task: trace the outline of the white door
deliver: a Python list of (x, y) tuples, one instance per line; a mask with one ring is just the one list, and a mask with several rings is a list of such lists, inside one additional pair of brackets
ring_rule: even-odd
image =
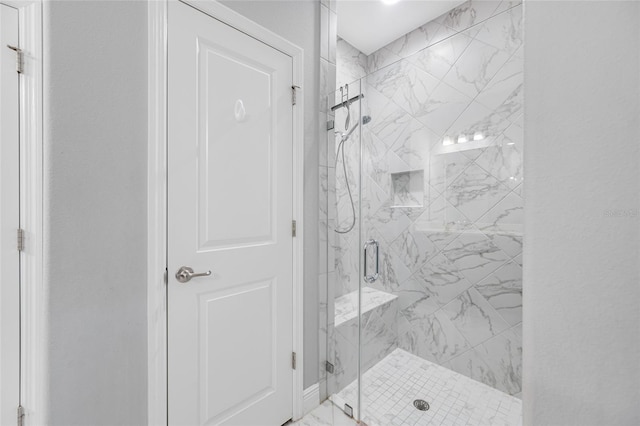
[[(168, 368), (168, 416), (170, 425), (281, 425), (292, 417), (292, 332), (293, 238), (291, 233), (292, 213), (292, 58), (257, 40), (183, 3), (169, 1), (168, 20)], [(180, 283), (175, 274), (183, 267), (191, 268), (197, 274), (212, 272)]]
[(17, 409), (19, 402), (19, 338), (20, 334), (19, 321), (20, 317), (19, 304), (20, 285), (19, 276), (19, 253), (17, 249), (17, 231), (19, 227), (19, 139), (18, 135), (19, 123), (18, 73), (16, 71), (16, 53), (6, 46), (18, 46), (18, 13), (16, 9), (0, 4), (0, 382), (0, 425), (16, 425)]

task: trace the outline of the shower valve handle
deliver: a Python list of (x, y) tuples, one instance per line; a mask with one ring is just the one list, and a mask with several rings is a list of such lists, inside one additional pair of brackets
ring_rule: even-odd
[(181, 266), (175, 275), (176, 279), (181, 283), (185, 283), (196, 277), (210, 276), (212, 273), (210, 270), (206, 272), (202, 273), (194, 273), (194, 270), (192, 268), (185, 266)]

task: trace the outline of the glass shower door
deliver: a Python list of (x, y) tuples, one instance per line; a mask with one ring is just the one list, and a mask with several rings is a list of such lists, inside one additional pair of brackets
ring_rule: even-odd
[(325, 374), (327, 396), (340, 408), (355, 418), (359, 418), (359, 378), (360, 324), (361, 320), (360, 297), (361, 256), (360, 219), (361, 133), (362, 127), (360, 80), (342, 87), (328, 98), (329, 109), (327, 198), (328, 218), (327, 229), (329, 270), (326, 289), (327, 307), (326, 311), (327, 319), (326, 362), (321, 368), (321, 379)]

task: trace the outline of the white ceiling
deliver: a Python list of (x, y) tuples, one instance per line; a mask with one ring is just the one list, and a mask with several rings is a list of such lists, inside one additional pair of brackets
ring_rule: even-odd
[(338, 19), (338, 36), (345, 40), (363, 53), (368, 55), (413, 30), (434, 19), (458, 5), (465, 2), (458, 0), (400, 0), (394, 4), (386, 4), (379, 0), (338, 0), (336, 4)]

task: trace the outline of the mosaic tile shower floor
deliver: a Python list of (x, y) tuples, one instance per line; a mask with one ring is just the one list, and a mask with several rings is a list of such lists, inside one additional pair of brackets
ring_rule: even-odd
[[(411, 354), (401, 349), (397, 349), (363, 375), (363, 421), (369, 426), (437, 425), (442, 426), (522, 426), (522, 404), (520, 399), (513, 397), (467, 377)], [(354, 381), (339, 393), (330, 398), (341, 408), (345, 402), (355, 408), (357, 383)], [(431, 405), (428, 411), (421, 411), (415, 408), (413, 404), (415, 399), (423, 399)], [(321, 425), (331, 423), (315, 423)]]

